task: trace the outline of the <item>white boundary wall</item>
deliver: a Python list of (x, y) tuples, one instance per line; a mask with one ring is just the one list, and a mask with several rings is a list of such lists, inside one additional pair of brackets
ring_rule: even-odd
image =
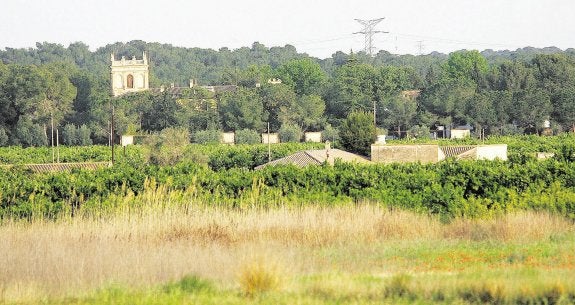
[(499, 159), (504, 161), (508, 160), (507, 155), (507, 144), (497, 144), (493, 145), (479, 145), (477, 148), (477, 160), (492, 160)]

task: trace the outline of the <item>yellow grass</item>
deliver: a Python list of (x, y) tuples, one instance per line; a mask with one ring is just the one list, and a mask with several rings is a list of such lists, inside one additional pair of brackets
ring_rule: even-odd
[[(489, 240), (504, 242), (547, 240), (559, 235), (574, 234), (573, 224), (562, 218), (546, 214), (524, 213), (504, 216), (498, 219), (477, 221), (457, 220), (449, 224), (443, 224), (436, 218), (400, 211), (393, 211), (370, 205), (323, 208), (317, 207), (240, 210), (220, 209), (207, 207), (159, 209), (95, 219), (76, 218), (56, 221), (8, 222), (0, 226), (0, 302), (32, 302), (48, 298), (79, 296), (113, 283), (139, 288), (151, 287), (192, 274), (217, 282), (222, 287), (234, 288), (246, 287), (251, 272), (260, 272), (259, 276), (270, 281), (270, 289), (275, 288), (280, 281), (274, 277), (288, 278), (334, 272), (389, 274), (395, 273), (392, 259), (378, 257), (378, 252), (405, 243), (444, 243)], [(283, 289), (294, 289), (298, 284), (286, 284)], [(249, 294), (251, 288), (243, 288)]]

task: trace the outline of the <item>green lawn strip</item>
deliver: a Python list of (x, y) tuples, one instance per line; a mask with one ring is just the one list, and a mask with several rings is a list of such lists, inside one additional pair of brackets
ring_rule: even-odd
[(294, 277), (277, 290), (259, 293), (254, 295), (244, 295), (239, 288), (221, 288), (209, 281), (209, 289), (180, 286), (168, 288), (172, 283), (144, 290), (134, 290), (117, 286), (111, 286), (100, 290), (85, 298), (50, 300), (43, 304), (114, 304), (118, 305), (131, 304), (306, 304), (314, 305), (319, 304), (475, 304), (479, 303), (494, 304), (570, 304), (575, 301), (575, 274), (568, 270), (545, 270), (526, 267), (517, 269), (473, 270), (461, 272), (445, 272), (374, 274), (328, 273)]
[(323, 260), (325, 266), (342, 266), (342, 271), (347, 272), (354, 270), (369, 272), (376, 270), (383, 273), (410, 272), (422, 272), (439, 271), (452, 272), (478, 268), (487, 269), (526, 267), (533, 267), (551, 269), (566, 269), (575, 270), (575, 238), (570, 236), (541, 241), (527, 242), (475, 241), (440, 240), (432, 241), (404, 241), (387, 242), (370, 245), (357, 245), (335, 246), (314, 250), (319, 260)]

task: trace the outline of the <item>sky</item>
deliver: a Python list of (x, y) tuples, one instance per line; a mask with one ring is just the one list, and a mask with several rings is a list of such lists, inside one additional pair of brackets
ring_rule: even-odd
[(374, 29), (390, 33), (378, 33), (373, 36), (375, 51), (383, 50), (396, 54), (426, 54), (434, 51), (449, 53), (458, 50), (514, 50), (518, 48), (555, 46), (562, 49), (575, 48), (575, 0), (348, 0), (317, 1), (313, 0), (245, 0), (175, 1), (141, 0), (4, 0), (0, 9), (0, 49), (34, 47), (37, 42), (58, 43), (66, 47), (71, 43), (79, 41), (86, 43), (93, 50), (108, 44), (138, 40), (171, 44), (175, 46), (218, 49), (224, 47), (235, 49), (258, 42), (268, 47), (294, 45), (297, 50), (315, 57), (326, 58), (338, 51), (348, 52), (364, 50), (364, 35), (353, 33), (364, 31), (363, 26), (354, 19), (367, 20), (385, 18)]

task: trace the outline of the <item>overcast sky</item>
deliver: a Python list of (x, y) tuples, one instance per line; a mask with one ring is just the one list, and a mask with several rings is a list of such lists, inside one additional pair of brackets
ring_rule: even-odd
[(0, 49), (7, 48), (34, 47), (36, 42), (55, 42), (67, 47), (71, 42), (81, 41), (89, 45), (92, 50), (119, 41), (143, 40), (149, 42), (169, 43), (175, 46), (219, 49), (224, 46), (233, 49), (250, 45), (257, 40), (268, 47), (292, 44), (300, 51), (321, 58), (329, 57), (337, 51), (358, 51), (364, 49), (364, 36), (352, 33), (364, 30), (354, 19), (366, 20), (385, 17), (375, 28), (390, 33), (374, 35), (375, 49), (400, 54), (438, 51), (445, 53), (461, 49), (493, 50), (515, 49), (528, 46), (539, 47), (555, 46), (563, 49), (575, 47), (575, 0), (352, 0), (317, 1), (313, 0), (244, 0), (176, 1), (128, 0), (3, 0), (0, 9)]

